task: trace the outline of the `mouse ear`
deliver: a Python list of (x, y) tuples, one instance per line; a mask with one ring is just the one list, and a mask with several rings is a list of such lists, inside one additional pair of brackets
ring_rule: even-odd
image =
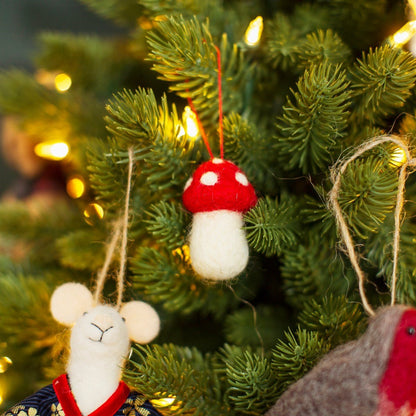
[(51, 298), (50, 305), (51, 313), (55, 320), (65, 325), (70, 326), (85, 312), (92, 308), (93, 304), (93, 297), (90, 291), (83, 285), (79, 283), (69, 282), (71, 283), (66, 283), (58, 287), (54, 292)]
[(130, 339), (135, 342), (142, 344), (150, 342), (158, 335), (160, 327), (160, 320), (158, 315), (154, 308), (145, 302), (137, 301), (133, 301), (126, 303), (121, 307), (120, 314), (125, 319)]

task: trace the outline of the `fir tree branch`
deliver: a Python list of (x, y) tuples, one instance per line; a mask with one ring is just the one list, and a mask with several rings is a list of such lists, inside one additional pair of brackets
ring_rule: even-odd
[(136, 388), (149, 399), (174, 398), (174, 402), (169, 407), (161, 409), (165, 415), (181, 415), (185, 414), (214, 416), (221, 414), (229, 414), (222, 404), (218, 401), (219, 387), (217, 378), (210, 365), (210, 356), (203, 356), (196, 348), (179, 347), (171, 344), (163, 345), (141, 346), (136, 345), (133, 356), (130, 360), (130, 368), (124, 371), (124, 377), (128, 383)]
[(186, 226), (189, 222), (190, 218), (179, 203), (170, 203), (162, 201), (150, 206), (147, 213), (146, 226), (147, 231), (152, 234), (159, 243), (166, 245), (167, 248), (172, 250), (182, 246), (186, 243)]
[(348, 47), (344, 44), (339, 36), (330, 29), (324, 31), (320, 29), (313, 33), (308, 34), (299, 47), (297, 57), (298, 67), (303, 70), (313, 65), (317, 65), (322, 64), (326, 61), (331, 64), (336, 65), (342, 65), (347, 66), (349, 61), (351, 60), (351, 52)]
[(260, 332), (265, 349), (273, 347), (277, 338), (282, 336), (284, 331), (289, 324), (289, 313), (282, 307), (272, 307), (268, 305), (261, 305), (256, 307), (256, 321), (254, 321), (253, 311), (249, 308), (239, 309), (227, 315), (225, 323), (225, 331), (227, 342), (241, 346), (247, 346), (260, 347), (261, 345), (256, 329)]
[(327, 245), (322, 243), (321, 236), (318, 232), (311, 228), (305, 243), (294, 246), (284, 251), (281, 270), (283, 281), (283, 285), (288, 301), (297, 308), (303, 309), (305, 303), (311, 298), (322, 299), (329, 291), (337, 295), (341, 295), (347, 293), (352, 287), (355, 280), (353, 273), (348, 271), (334, 249)]
[(228, 387), (226, 392), (227, 398), (237, 414), (246, 415), (262, 415), (274, 402), (278, 393), (278, 385), (269, 360), (256, 353), (252, 353), (246, 349), (236, 348), (230, 348), (227, 344), (223, 350), (223, 359), (225, 363), (227, 383)]
[(300, 230), (298, 207), (293, 198), (288, 195), (282, 195), (279, 202), (277, 199), (273, 200), (267, 197), (259, 200), (256, 206), (245, 215), (245, 229), (247, 233), (247, 239), (251, 247), (258, 252), (270, 256), (280, 255), (282, 251), (292, 246), (297, 242)]
[(301, 169), (303, 173), (310, 172), (315, 172), (326, 169), (333, 156), (340, 148), (340, 141), (346, 134), (350, 93), (347, 89), (348, 85), (345, 72), (338, 66), (333, 66), (326, 62), (317, 66), (313, 65), (307, 70), (297, 83), (298, 92), (292, 91), (294, 102), (289, 97), (285, 106), (283, 115), (278, 119), (277, 128), (277, 134), (275, 147), (279, 158), (287, 169)]
[(211, 313), (219, 317), (231, 306), (238, 301), (227, 287), (207, 285), (196, 277), (191, 269), (187, 251), (187, 247), (179, 248), (172, 253), (161, 248), (157, 250), (142, 246), (134, 257), (131, 268), (133, 272), (132, 281), (133, 287), (153, 303), (160, 303), (167, 311), (185, 314), (201, 310)]
[(322, 356), (328, 352), (328, 346), (321, 340), (316, 332), (311, 332), (298, 328), (295, 333), (290, 330), (285, 334), (287, 341), (279, 340), (272, 352), (272, 367), (276, 374), (277, 381), (281, 394), (289, 386), (306, 374), (317, 362)]
[(332, 293), (327, 297), (323, 298), (321, 302), (311, 298), (305, 305), (298, 318), (304, 328), (311, 331), (316, 331), (321, 339), (325, 339), (331, 345), (331, 349), (350, 340), (358, 338), (364, 331), (367, 325), (367, 319), (359, 303), (353, 302), (344, 296), (335, 297)]
[(272, 153), (268, 151), (269, 143), (266, 135), (261, 135), (255, 125), (244, 119), (240, 115), (232, 112), (230, 115), (224, 118), (223, 122), (224, 144), (225, 157), (237, 164), (246, 174), (257, 191), (267, 191), (272, 192), (276, 189), (275, 162)]
[[(150, 49), (149, 58), (153, 63), (153, 69), (160, 74), (160, 79), (170, 82), (170, 90), (175, 92), (183, 98), (191, 98), (201, 119), (213, 123), (217, 120), (218, 112), (217, 58), (214, 41), (212, 37), (207, 24), (201, 24), (196, 18), (189, 20), (180, 17), (170, 17), (166, 21), (160, 22), (156, 28), (148, 32), (147, 38)], [(222, 59), (223, 85), (223, 108), (225, 113), (240, 110), (243, 102), (241, 86), (245, 84), (251, 75), (251, 67), (244, 60), (243, 52), (235, 45), (230, 45), (227, 38), (223, 35), (220, 46)]]
[(110, 18), (119, 23), (133, 27), (137, 24), (138, 19), (143, 15), (143, 8), (137, 0), (125, 0), (121, 1), (117, 0), (79, 0), (82, 2), (98, 14), (106, 18)]
[(351, 86), (353, 94), (355, 97), (355, 108), (354, 112), (362, 120), (366, 120), (380, 122), (385, 116), (393, 114), (395, 110), (402, 107), (411, 94), (411, 91), (415, 84), (416, 80), (416, 61), (410, 53), (399, 48), (392, 48), (387, 45), (370, 50), (367, 54), (363, 53), (362, 59), (357, 61), (352, 71), (352, 82)]

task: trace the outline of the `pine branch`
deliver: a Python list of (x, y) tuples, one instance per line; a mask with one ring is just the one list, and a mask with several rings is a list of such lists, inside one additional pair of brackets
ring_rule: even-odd
[[(411, 222), (411, 218), (407, 216), (401, 224), (400, 247), (399, 259), (397, 275), (397, 289), (396, 302), (406, 304), (413, 304), (416, 299), (416, 287), (415, 280), (416, 260), (414, 254), (414, 236), (416, 232), (416, 225)], [(376, 265), (379, 278), (383, 278), (389, 287), (391, 286), (391, 280), (393, 264), (393, 239), (392, 235), (394, 227), (393, 213), (390, 213), (382, 225), (378, 228), (378, 232), (370, 236), (367, 245), (368, 252), (367, 257), (369, 261)]]
[(256, 307), (256, 321), (254, 321), (253, 311), (248, 308), (240, 309), (228, 314), (225, 323), (225, 331), (227, 342), (241, 346), (248, 346), (259, 347), (261, 344), (256, 329), (260, 332), (263, 344), (266, 349), (271, 348), (274, 344), (276, 339), (282, 336), (289, 323), (289, 318), (287, 310), (282, 307), (272, 307), (268, 305), (261, 305)]
[(99, 198), (110, 204), (120, 200), (120, 186), (125, 190), (125, 171), (128, 158), (127, 150), (130, 146), (134, 146), (134, 158), (137, 162), (137, 169), (141, 174), (136, 176), (135, 188), (144, 205), (163, 199), (167, 200), (173, 196), (177, 196), (182, 190), (183, 185), (188, 177), (193, 166), (191, 161), (194, 156), (194, 145), (186, 135), (180, 136), (180, 124), (175, 106), (170, 111), (165, 95), (159, 107), (152, 90), (140, 89), (134, 92), (126, 90), (114, 97), (107, 106), (108, 116), (106, 117), (107, 129), (115, 137), (106, 143), (96, 143), (89, 152), (89, 159), (92, 185), (98, 194)]
[(151, 205), (147, 213), (146, 226), (147, 231), (162, 245), (166, 245), (167, 249), (174, 250), (175, 248), (183, 246), (186, 242), (186, 226), (190, 221), (189, 217), (180, 204), (172, 202), (172, 203), (162, 201)]
[(15, 360), (24, 362), (26, 360), (33, 362), (34, 357), (38, 357), (46, 349), (51, 349), (55, 342), (55, 335), (61, 331), (61, 327), (55, 322), (50, 314), (48, 306), (49, 304), (50, 289), (46, 282), (42, 279), (29, 276), (16, 276), (3, 274), (0, 278), (0, 339), (7, 340), (8, 349), (19, 351), (18, 355), (13, 354)]
[(256, 206), (245, 215), (245, 229), (247, 233), (247, 239), (251, 247), (258, 252), (270, 256), (280, 255), (286, 249), (292, 246), (298, 241), (298, 237), (300, 233), (300, 228), (298, 212), (298, 207), (294, 199), (287, 195), (282, 195), (279, 202), (278, 199), (273, 200), (268, 197), (259, 200)]
[(317, 65), (322, 64), (326, 61), (333, 65), (342, 65), (346, 66), (351, 59), (351, 52), (338, 35), (329, 29), (325, 31), (321, 30), (321, 29), (313, 33), (306, 35), (306, 37), (299, 48), (297, 56), (298, 67), (303, 70), (313, 65)]
[(305, 305), (298, 318), (300, 323), (308, 330), (312, 331), (316, 331), (321, 339), (325, 339), (331, 347), (331, 349), (350, 340), (355, 339), (365, 331), (367, 324), (367, 319), (361, 307), (358, 303), (350, 301), (344, 296), (335, 297), (332, 293), (327, 297), (323, 298), (321, 302), (311, 298)]
[[(12, 70), (7, 72), (0, 72), (0, 88), (2, 92), (0, 95), (0, 108), (3, 113), (27, 116), (31, 114), (38, 116), (40, 111), (44, 106), (52, 103), (57, 107), (61, 99), (56, 91), (49, 90), (38, 83), (28, 74), (19, 70)], [(49, 107), (49, 111), (53, 110)]]
[(108, 236), (104, 229), (101, 229), (97, 227), (90, 227), (87, 229), (81, 229), (70, 233), (59, 238), (56, 243), (57, 248), (59, 255), (61, 265), (77, 270), (89, 270), (95, 272), (101, 268), (104, 262), (106, 246), (105, 245)]
[(292, 24), (288, 16), (280, 13), (276, 13), (272, 21), (267, 23), (265, 32), (268, 40), (266, 46), (268, 59), (275, 68), (279, 68), (285, 71), (295, 68), (299, 46), (302, 36), (301, 30)]
[(346, 42), (354, 48), (358, 47), (361, 49), (379, 40), (380, 33), (384, 33), (385, 27), (391, 21), (390, 14), (393, 11), (387, 11), (387, 4), (386, 0), (375, 0), (363, 2), (357, 2), (353, 0), (318, 0), (318, 8), (323, 6), (329, 11), (328, 22), (331, 26), (343, 39)]
[(266, 134), (260, 134), (259, 129), (252, 123), (246, 120), (236, 113), (232, 113), (223, 119), (224, 146), (224, 151), (227, 158), (237, 164), (246, 174), (257, 191), (267, 191), (272, 192), (276, 189), (275, 161), (272, 153), (268, 151), (269, 145), (269, 140)]
[(333, 156), (340, 148), (340, 140), (346, 135), (349, 101), (348, 83), (345, 72), (339, 66), (335, 66), (325, 63), (317, 66), (313, 65), (307, 70), (297, 83), (298, 92), (292, 91), (294, 102), (289, 97), (285, 106), (283, 115), (278, 119), (277, 128), (277, 134), (275, 148), (279, 158), (286, 169), (301, 169), (303, 173), (326, 170)]
[(384, 221), (386, 217), (393, 209), (395, 203), (397, 191), (397, 168), (388, 165), (386, 155), (378, 155), (364, 160), (359, 160), (351, 163), (347, 168), (341, 180), (341, 188), (339, 196), (339, 203), (349, 226), (354, 233), (361, 238), (366, 238), (369, 233), (375, 232), (380, 224)]
[[(71, 88), (82, 89), (85, 91), (94, 91), (101, 93), (110, 94), (115, 81), (114, 72), (116, 61), (114, 55), (115, 51), (114, 43), (107, 40), (102, 39), (97, 36), (84, 36), (69, 34), (47, 32), (39, 36), (41, 48), (36, 60), (38, 66), (50, 71), (62, 71), (67, 73), (72, 78), (72, 84)], [(88, 67), (88, 71), (84, 70)]]
[(306, 302), (311, 298), (322, 299), (329, 291), (335, 295), (341, 295), (347, 293), (354, 286), (355, 280), (355, 276), (344, 265), (341, 258), (337, 256), (335, 250), (330, 246), (322, 243), (321, 235), (311, 227), (307, 241), (284, 251), (282, 262), (281, 271), (283, 279), (283, 285), (288, 301), (297, 308), (303, 309)]
[[(160, 22), (156, 28), (148, 32), (147, 37), (150, 50), (149, 58), (153, 63), (153, 69), (160, 74), (160, 79), (170, 82), (170, 90), (175, 92), (182, 98), (191, 98), (201, 119), (214, 124), (217, 119), (218, 109), (217, 56), (214, 42), (207, 24), (201, 24), (197, 19), (187, 20), (182, 17), (170, 17), (166, 21)], [(227, 39), (224, 35), (219, 46), (222, 58), (223, 87), (223, 108), (225, 113), (232, 111), (239, 112), (244, 101), (242, 95), (244, 91), (243, 87), (251, 75), (251, 67), (244, 60), (243, 52), (235, 45), (230, 45)]]
[(125, 0), (121, 1), (117, 0), (79, 0), (82, 2), (98, 14), (106, 18), (110, 18), (119, 23), (133, 27), (135, 27), (139, 18), (143, 15), (143, 8), (137, 0)]
[(387, 45), (370, 50), (367, 54), (363, 53), (362, 59), (357, 61), (351, 73), (352, 79), (351, 87), (355, 100), (355, 108), (354, 112), (362, 120), (381, 122), (384, 117), (394, 114), (395, 111), (403, 106), (405, 102), (410, 96), (416, 81), (416, 61), (410, 53), (399, 48), (392, 48)]
[(225, 345), (223, 352), (223, 359), (226, 367), (227, 389), (226, 394), (229, 402), (238, 415), (262, 415), (274, 402), (278, 392), (276, 378), (271, 367), (269, 359), (263, 357), (256, 353), (253, 353), (245, 349)]
[(210, 356), (204, 356), (195, 348), (180, 347), (170, 344), (165, 345), (137, 346), (133, 349), (134, 353), (131, 359), (129, 368), (124, 371), (124, 377), (128, 383), (136, 388), (149, 399), (174, 398), (175, 400), (168, 408), (164, 407), (161, 411), (167, 415), (184, 415), (188, 414), (213, 416), (229, 413), (219, 401), (218, 380), (210, 365)]
[(287, 341), (280, 340), (273, 349), (272, 358), (272, 367), (275, 372), (280, 393), (284, 392), (289, 386), (299, 379), (311, 369), (323, 355), (328, 352), (328, 348), (320, 338), (316, 332), (311, 332), (298, 328), (294, 334), (290, 329), (286, 334)]
[(227, 309), (238, 301), (226, 286), (209, 286), (195, 276), (190, 266), (186, 247), (176, 249), (173, 253), (167, 251), (162, 248), (156, 249), (145, 247), (140, 248), (132, 261), (133, 281), (133, 287), (153, 303), (161, 303), (166, 311), (186, 314), (200, 310), (211, 313), (217, 316), (222, 316)]

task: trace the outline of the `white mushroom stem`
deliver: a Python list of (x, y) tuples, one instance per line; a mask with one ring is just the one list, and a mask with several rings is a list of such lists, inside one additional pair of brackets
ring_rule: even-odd
[(189, 237), (190, 255), (192, 265), (196, 273), (205, 279), (216, 280), (226, 280), (231, 279), (241, 273), (245, 268), (247, 264), (249, 256), (249, 251), (247, 241), (243, 228), (243, 218), (242, 213), (228, 210), (216, 210), (218, 211), (202, 212), (197, 213), (193, 215), (192, 229)]

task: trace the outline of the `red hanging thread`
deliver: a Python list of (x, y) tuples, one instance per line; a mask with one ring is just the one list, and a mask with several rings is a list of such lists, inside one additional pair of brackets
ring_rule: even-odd
[[(221, 159), (224, 159), (224, 148), (223, 125), (223, 114), (222, 91), (222, 79), (221, 58), (221, 54), (220, 50), (218, 46), (214, 45), (217, 55), (217, 64), (218, 78), (217, 76), (218, 84), (218, 97), (219, 119), (219, 130), (220, 156)], [(187, 100), (190, 107), (196, 117), (197, 124), (204, 142), (211, 159), (215, 158), (209, 144), (208, 138), (202, 124), (194, 105), (191, 97), (188, 97)]]

